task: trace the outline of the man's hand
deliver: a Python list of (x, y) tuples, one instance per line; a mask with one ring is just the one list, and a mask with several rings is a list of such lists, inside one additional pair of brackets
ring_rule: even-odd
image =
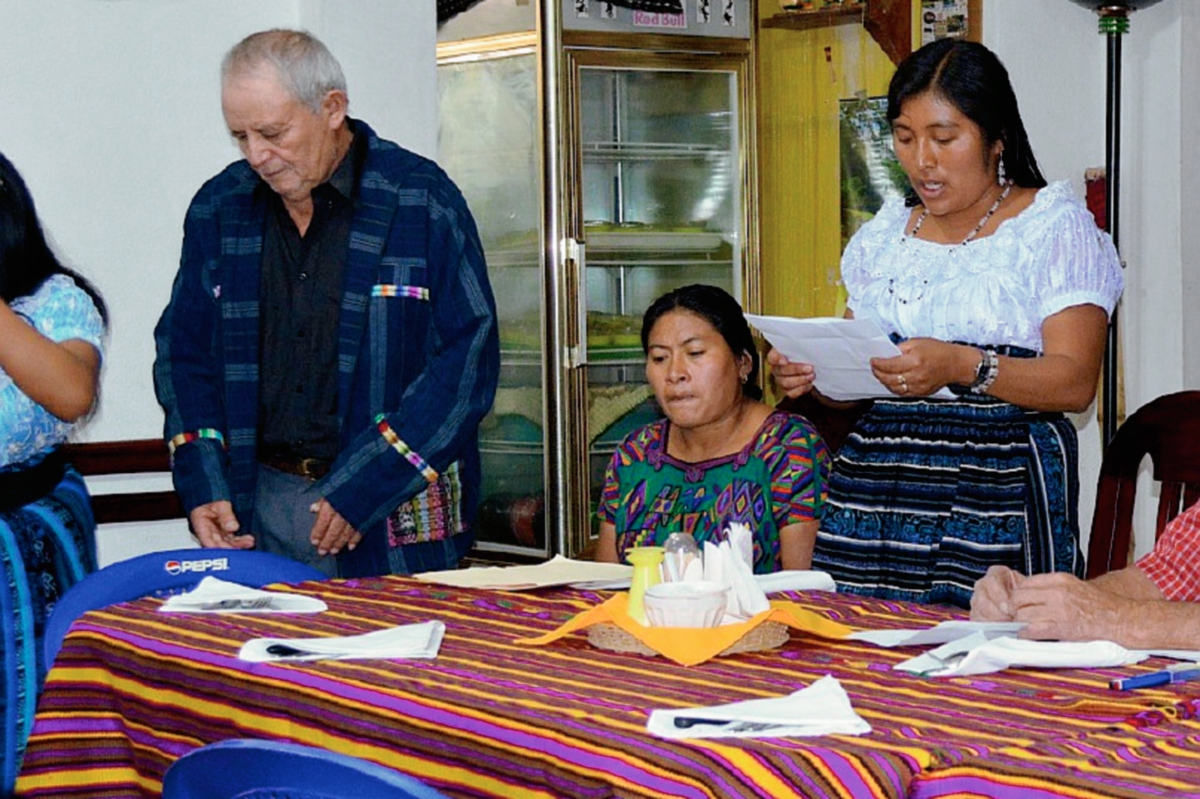
[(316, 515), (310, 538), (312, 544), (320, 555), (337, 555), (344, 547), (349, 550), (353, 550), (361, 539), (361, 534), (350, 525), (324, 498), (313, 504), (312, 509)]
[(198, 506), (189, 513), (189, 520), (193, 532), (204, 547), (217, 548), (250, 549), (254, 547), (255, 539), (250, 535), (236, 535), (240, 527), (230, 501), (222, 500)]
[(1078, 641), (1102, 639), (1120, 642), (1127, 639), (1125, 627), (1130, 620), (1127, 611), (1135, 602), (1111, 592), (1104, 590), (1066, 573), (1053, 573), (1027, 577), (1013, 590), (1011, 598), (1015, 620), (1029, 624), (1020, 634), (1021, 638)]
[(1015, 606), (1012, 595), (1014, 591), (1026, 577), (1006, 566), (995, 565), (990, 567), (984, 576), (976, 581), (970, 604), (970, 618), (975, 621), (1013, 621)]

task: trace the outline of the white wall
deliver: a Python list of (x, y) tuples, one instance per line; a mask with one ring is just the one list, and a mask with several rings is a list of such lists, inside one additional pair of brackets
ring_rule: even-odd
[[(1194, 269), (1184, 270), (1183, 252), (1200, 242), (1196, 224), (1183, 233), (1183, 209), (1192, 205), (1196, 192), (1184, 192), (1184, 180), (1191, 189), (1200, 168), (1200, 156), (1190, 136), (1196, 136), (1200, 99), (1191, 80), (1200, 57), (1200, 10), (1194, 0), (1166, 0), (1131, 15), (1129, 31), (1121, 40), (1122, 92), (1119, 234), (1127, 287), (1118, 312), (1123, 354), (1126, 411), (1131, 412), (1160, 394), (1200, 387), (1200, 353), (1195, 352), (1197, 326), (1184, 299), (1200, 290)], [(1106, 154), (1106, 94), (1107, 38), (1099, 33), (1097, 14), (1066, 0), (984, 0), (984, 40), (1005, 62), (1014, 83), (1034, 150), (1048, 179), (1070, 179), (1082, 197), (1084, 169), (1104, 166)], [(1083, 496), (1080, 511), (1084, 531), (1090, 526), (1100, 455), (1099, 428), (1093, 418), (1081, 431)], [(1152, 545), (1153, 516), (1149, 502), (1142, 501), (1135, 522), (1139, 554)], [(1185, 340), (1192, 342), (1191, 367), (1185, 370)], [(1138, 495), (1153, 491), (1147, 474), (1143, 476)]]
[[(0, 7), (0, 148), (26, 177), (48, 232), (62, 255), (99, 286), (111, 309), (111, 337), (104, 370), (100, 411), (79, 437), (88, 441), (161, 437), (162, 416), (152, 390), (153, 327), (167, 300), (179, 257), (183, 217), (189, 200), (202, 182), (238, 157), (220, 114), (218, 68), (224, 52), (244, 35), (269, 27), (302, 27), (322, 38), (345, 68), (351, 97), (351, 113), (366, 120), (382, 135), (427, 156), (436, 154), (435, 3), (385, 0), (14, 0)], [(170, 529), (123, 530), (101, 537), (101, 556), (106, 562), (124, 553), (127, 546), (141, 552), (189, 542), (177, 524)]]

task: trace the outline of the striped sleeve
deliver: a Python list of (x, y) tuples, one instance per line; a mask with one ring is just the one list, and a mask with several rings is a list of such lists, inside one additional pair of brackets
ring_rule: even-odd
[(797, 415), (780, 413), (778, 422), (765, 431), (772, 439), (768, 446), (767, 461), (771, 469), (772, 502), (777, 526), (782, 527), (818, 519), (825, 501), (830, 459), (828, 449), (818, 433), (806, 419)]

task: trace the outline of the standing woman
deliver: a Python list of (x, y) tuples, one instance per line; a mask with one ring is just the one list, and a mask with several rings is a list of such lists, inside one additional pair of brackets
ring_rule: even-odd
[[(1061, 571), (1084, 574), (1078, 539), (1078, 455), (1075, 429), (1062, 413), (1086, 410), (1094, 398), (1105, 341), (1106, 323), (1122, 291), (1121, 269), (1115, 247), (1065, 181), (1047, 185), (1032, 153), (1006, 70), (996, 56), (980, 44), (948, 38), (924, 46), (901, 63), (889, 86), (888, 110), (895, 150), (914, 190), (907, 200), (892, 200), (851, 239), (842, 257), (842, 277), (849, 296), (847, 316), (871, 319), (899, 342), (900, 356), (871, 360), (872, 373), (894, 397), (876, 401), (836, 455), (813, 567), (831, 572), (840, 590), (889, 598), (968, 605), (973, 585), (994, 563), (1028, 574)], [(768, 356), (780, 385), (790, 397), (811, 390), (814, 369), (773, 352)], [(947, 386), (958, 398), (937, 400), (930, 395)]]
[(95, 568), (94, 521), (84, 481), (56, 452), (80, 418), (91, 412), (96, 400), (106, 315), (103, 299), (89, 283), (62, 264), (48, 247), (30, 193), (13, 165), (0, 154), (0, 555), (4, 584), (0, 596), (0, 621), (3, 625), (3, 767), (0, 796), (11, 792), (32, 721), (39, 688), (47, 666), (42, 658), (42, 636), (48, 612), (67, 589)]
[(646, 375), (665, 418), (634, 431), (617, 447), (606, 473), (598, 514), (601, 519), (597, 560), (618, 562), (631, 547), (661, 545), (672, 532), (687, 532), (699, 542), (723, 540), (730, 522), (744, 523), (752, 530), (755, 573), (809, 568), (828, 467), (828, 452), (817, 431), (802, 417), (773, 409), (762, 402), (757, 379), (760, 357), (738, 301), (720, 288), (698, 284), (681, 288), (659, 297), (645, 313), (641, 333), (646, 359)]

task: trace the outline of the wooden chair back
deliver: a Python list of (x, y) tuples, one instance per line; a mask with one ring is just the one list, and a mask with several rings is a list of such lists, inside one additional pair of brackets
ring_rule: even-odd
[[(101, 475), (170, 473), (170, 458), (165, 442), (160, 439), (149, 439), (66, 444), (60, 449), (67, 459), (84, 477)], [(172, 490), (111, 493), (91, 496), (96, 523), (137, 522), (187, 518), (176, 492)]]
[(1141, 407), (1122, 424), (1105, 452), (1102, 463), (1087, 559), (1087, 577), (1093, 578), (1128, 565), (1131, 552), (1133, 512), (1137, 487), (1137, 474), (1143, 459), (1150, 456), (1153, 477), (1160, 485), (1155, 534), (1156, 540), (1170, 521), (1200, 498), (1200, 391), (1183, 391), (1162, 396)]

